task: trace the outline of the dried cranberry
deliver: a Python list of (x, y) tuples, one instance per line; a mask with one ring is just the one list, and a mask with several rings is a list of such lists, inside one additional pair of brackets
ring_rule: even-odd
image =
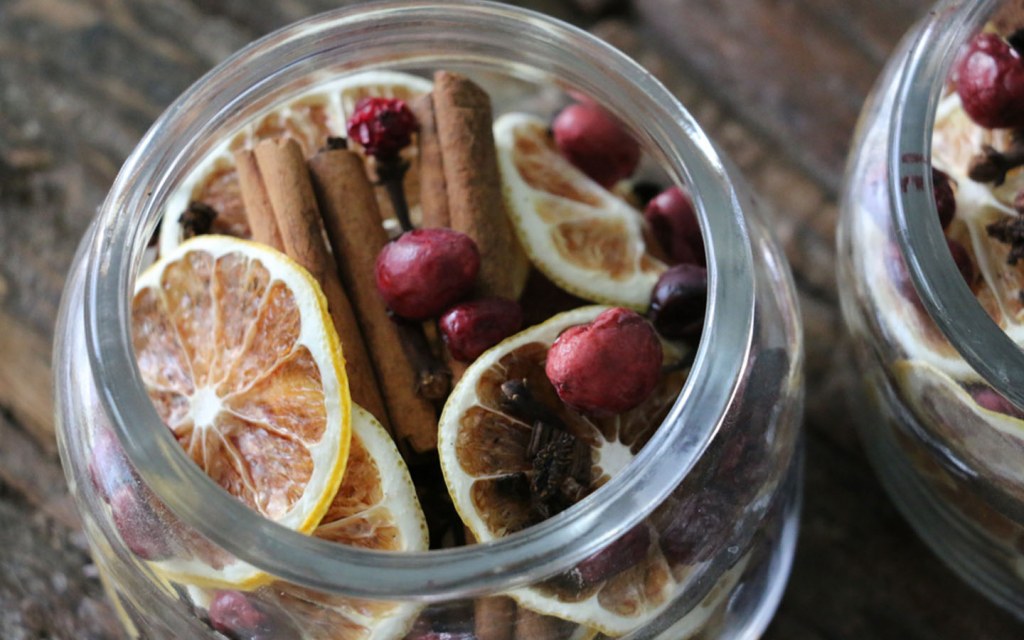
[(947, 245), (954, 261), (957, 267), (968, 286), (972, 286), (975, 279), (975, 272), (972, 260), (967, 250), (962, 244), (955, 240), (947, 239)]
[(668, 255), (672, 264), (687, 263), (706, 265), (706, 259), (702, 236), (692, 200), (688, 192), (679, 187), (674, 186), (665, 190), (651, 200), (645, 208), (644, 215), (654, 234)]
[(456, 305), (443, 314), (439, 321), (439, 326), (451, 355), (457, 360), (465, 362), (473, 361), (489, 348), (520, 329), (523, 321), (522, 309), (516, 301), (494, 297), (466, 302)]
[(347, 131), (349, 138), (359, 143), (367, 154), (378, 159), (393, 159), (402, 149), (410, 144), (412, 134), (418, 130), (417, 120), (403, 100), (377, 97), (368, 97), (360, 100), (357, 104), (347, 123)]
[(955, 215), (956, 209), (956, 201), (952, 186), (952, 180), (945, 172), (932, 167), (933, 194), (940, 222), (943, 229), (947, 229), (951, 223)]
[(954, 68), (956, 88), (966, 113), (979, 125), (989, 128), (1004, 128), (1024, 126), (1024, 66), (1019, 55), (1004, 39), (993, 33), (980, 33), (969, 42), (964, 52), (959, 56)]
[(699, 338), (703, 327), (707, 300), (707, 274), (705, 268), (692, 264), (679, 264), (670, 268), (660, 276), (653, 290), (649, 316), (655, 327), (663, 336), (674, 339), (695, 340)]
[(280, 638), (297, 638), (298, 634), (290, 623), (286, 621), (283, 613), (270, 605), (256, 600), (238, 591), (218, 591), (214, 596), (209, 607), (210, 624), (216, 630), (235, 640), (268, 640)]
[(557, 115), (552, 124), (552, 131), (556, 144), (563, 155), (574, 165), (596, 182), (607, 188), (630, 175), (636, 170), (641, 154), (639, 144), (620, 124), (617, 120), (594, 103), (577, 103), (565, 108)]
[(650, 531), (646, 524), (641, 523), (602, 550), (586, 559), (561, 576), (559, 582), (581, 591), (610, 578), (638, 564), (647, 556), (651, 541)]
[(659, 540), (662, 551), (667, 560), (673, 565), (692, 564), (710, 559), (729, 542), (727, 534), (731, 522), (735, 519), (736, 507), (730, 507), (730, 499), (716, 491), (707, 490), (687, 495), (667, 514), (668, 522), (661, 530)]
[(109, 503), (112, 495), (122, 486), (132, 484), (136, 481), (136, 477), (130, 465), (120, 444), (110, 430), (101, 428), (95, 431), (88, 466), (90, 476), (93, 486), (104, 501)]
[(969, 392), (977, 403), (984, 408), (988, 410), (1006, 415), (1019, 419), (1024, 419), (1024, 412), (1018, 408), (1010, 401), (990, 387), (985, 386), (973, 387)]
[(162, 560), (171, 557), (173, 553), (172, 543), (168, 533), (167, 525), (150, 505), (155, 498), (141, 485), (129, 485), (120, 486), (110, 497), (113, 522), (122, 540), (130, 551), (144, 560)]
[(445, 228), (411, 230), (385, 246), (378, 256), (375, 270), (377, 288), (388, 306), (398, 315), (410, 319), (421, 320), (436, 316), (468, 294), (473, 289), (480, 266), (480, 256), (475, 242), (467, 235)]
[(601, 313), (591, 324), (572, 327), (564, 332), (557, 338), (549, 351), (545, 368), (546, 373), (563, 402), (579, 410), (601, 414), (625, 412), (637, 406), (652, 393), (660, 378), (663, 355), (661, 344), (652, 326), (639, 314), (623, 308), (613, 308)]

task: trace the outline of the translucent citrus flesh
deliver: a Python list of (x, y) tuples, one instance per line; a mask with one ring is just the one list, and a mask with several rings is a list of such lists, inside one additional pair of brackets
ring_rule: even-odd
[(565, 159), (556, 148), (544, 121), (529, 114), (511, 113), (499, 117), (494, 126), (506, 201), (521, 243), (535, 266), (561, 287), (578, 296), (593, 301), (645, 309), (649, 303), (650, 293), (658, 277), (667, 268), (645, 250), (642, 215), (623, 200), (594, 182)]
[[(493, 540), (534, 525), (541, 520), (530, 506), (529, 482), (534, 470), (527, 453), (532, 426), (503, 411), (499, 402), (501, 384), (508, 379), (525, 379), (533, 396), (562, 419), (568, 431), (591, 448), (591, 482), (588, 492), (598, 489), (629, 463), (653, 434), (675, 401), (687, 375), (684, 370), (666, 374), (652, 395), (638, 407), (619, 416), (595, 417), (581, 414), (562, 404), (543, 372), (547, 349), (564, 329), (591, 321), (607, 307), (584, 307), (560, 315), (511, 337), (490, 350), (471, 365), (447, 401), (439, 426), (439, 454), (446, 482), (460, 516), (480, 542)], [(643, 624), (667, 603), (678, 582), (675, 570), (661, 553), (655, 527), (649, 527), (651, 540), (647, 555), (625, 571), (592, 585), (582, 592), (556, 581), (511, 593), (526, 608), (612, 633), (622, 633)], [(666, 362), (680, 359), (680, 351), (666, 343)]]
[[(177, 219), (192, 200), (212, 206), (217, 212), (212, 225), (212, 232), (248, 239), (250, 232), (244, 210), (233, 152), (253, 147), (261, 140), (275, 138), (292, 138), (299, 142), (308, 158), (326, 145), (328, 137), (346, 137), (346, 120), (360, 99), (371, 96), (411, 100), (431, 90), (432, 84), (423, 78), (397, 72), (374, 71), (357, 74), (308, 88), (298, 96), (265, 112), (241, 130), (230, 136), (205, 157), (168, 199), (160, 239), (161, 252), (168, 252), (181, 241), (181, 229)], [(415, 207), (418, 201), (418, 172), (414, 168), (406, 173), (405, 184), (410, 207)]]
[[(281, 254), (260, 245), (222, 236), (203, 236), (187, 242), (156, 263), (139, 278), (133, 303), (133, 341), (142, 378), (159, 414), (188, 455), (223, 489), (262, 515), (292, 529), (308, 533), (317, 525), (334, 497), (344, 472), (350, 441), (350, 401), (341, 348), (327, 312), (324, 297), (308, 273)], [(258, 572), (239, 563), (230, 571), (199, 558), (170, 560), (160, 563), (167, 572), (207, 582), (236, 585), (256, 580)]]

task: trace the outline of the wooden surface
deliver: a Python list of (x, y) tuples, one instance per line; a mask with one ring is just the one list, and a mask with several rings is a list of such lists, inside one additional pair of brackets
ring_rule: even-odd
[[(843, 348), (833, 272), (836, 194), (855, 114), (888, 52), (912, 21), (928, 9), (927, 0), (573, 0), (532, 0), (529, 5), (584, 26), (630, 53), (660, 77), (683, 101), (778, 213), (777, 231), (795, 270), (806, 325), (808, 389), (806, 503), (796, 564), (784, 601), (766, 637), (775, 639), (892, 638), (908, 639), (1021, 638), (1024, 627), (961, 584), (913, 535), (873, 478), (849, 421), (844, 390), (852, 376), (849, 352)], [(276, 27), (339, 4), (337, 0), (161, 0), (0, 0), (0, 638), (116, 638), (117, 632), (87, 556), (55, 453), (49, 384), (52, 331), (63, 279), (76, 245), (121, 164), (150, 123), (179, 92), (233, 50)]]

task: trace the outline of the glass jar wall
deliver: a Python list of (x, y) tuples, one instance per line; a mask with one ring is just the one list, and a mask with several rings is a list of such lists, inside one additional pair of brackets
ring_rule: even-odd
[[(802, 403), (802, 350), (796, 304), (787, 266), (747, 190), (688, 115), (655, 80), (622, 55), (579, 31), (527, 11), (481, 3), (448, 6), (380, 3), (311, 19), (270, 35), (219, 66), (182, 96), (154, 126), (127, 162), (81, 248), (68, 283), (58, 331), (56, 378), (61, 455), (102, 578), (130, 633), (147, 637), (217, 637), (212, 626), (238, 637), (466, 638), (755, 637), (766, 626), (781, 595), (793, 552), (799, 496), (798, 428)], [(459, 71), (495, 89), (495, 110), (541, 108), (528, 97), (552, 91), (589, 96), (620, 118), (665, 176), (691, 187), (701, 223), (709, 268), (708, 308), (703, 334), (688, 376), (664, 422), (630, 464), (599, 490), (552, 518), (499, 540), (439, 550), (388, 553), (332, 543), (277, 526), (233, 499), (194, 465), (164, 426), (145, 391), (132, 349), (130, 295), (165, 203), (207, 154), (258, 114), (319, 84), (374, 69), (425, 74), (438, 69)], [(202, 568), (194, 572), (168, 571), (169, 564)]]
[[(1021, 428), (1024, 364), (1015, 328), (1020, 323), (1018, 267), (1007, 260), (1008, 247), (996, 239), (987, 226), (1015, 214), (1004, 192), (1017, 188), (1012, 174), (1004, 186), (970, 177), (970, 163), (987, 142), (1001, 148), (1010, 129), (983, 127), (966, 114), (951, 71), (957, 56), (983, 28), (993, 33), (1010, 28), (999, 2), (942, 2), (908, 35), (888, 63), (861, 115), (842, 196), (839, 238), (839, 278), (842, 306), (869, 402), (864, 403), (860, 424), (865, 446), (890, 495), (918, 533), (946, 563), (992, 599), (1019, 614), (1024, 613), (1024, 432)], [(954, 216), (942, 199), (946, 183), (957, 203)]]

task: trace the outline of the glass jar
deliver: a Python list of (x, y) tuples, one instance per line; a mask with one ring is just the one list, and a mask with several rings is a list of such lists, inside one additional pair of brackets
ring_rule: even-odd
[[(1024, 616), (1024, 427), (1018, 407), (1024, 407), (1024, 353), (1000, 326), (1019, 323), (1019, 312), (997, 323), (979, 300), (992, 309), (996, 297), (1019, 298), (1008, 282), (999, 281), (1005, 259), (963, 275), (947, 244), (933, 192), (932, 164), (943, 162), (960, 109), (948, 83), (956, 54), (994, 16), (1001, 3), (994, 0), (941, 2), (903, 41), (890, 59), (862, 113), (842, 194), (838, 265), (842, 308), (868, 399), (858, 422), (866, 449), (889, 494), (923, 540), (955, 571), (998, 604)], [(965, 233), (967, 254), (975, 266), (987, 236), (963, 222), (952, 222), (945, 234)], [(958, 199), (957, 219), (969, 220), (973, 210), (968, 199), (982, 187), (965, 176), (953, 176)], [(994, 304), (1002, 310), (1014, 307), (1001, 299)]]
[[(147, 637), (219, 637), (210, 627), (210, 598), (224, 597), (219, 623), (237, 637), (452, 638), (595, 638), (592, 627), (505, 604), (524, 592), (542, 593), (583, 561), (622, 549), (630, 531), (643, 521), (673, 560), (658, 570), (626, 554), (615, 575), (647, 570), (642, 583), (670, 580), (669, 596), (624, 628), (607, 630), (630, 638), (755, 637), (765, 628), (780, 599), (794, 550), (800, 490), (798, 431), (802, 407), (802, 344), (794, 290), (785, 261), (747, 190), (687, 112), (645, 70), (588, 34), (532, 12), (488, 3), (442, 4), (378, 3), (312, 18), (267, 36), (218, 66), (180, 97), (153, 126), (126, 163), (82, 245), (68, 281), (59, 324), (55, 364), (60, 452), (99, 572), (130, 634)], [(191, 462), (161, 422), (143, 387), (132, 349), (129, 300), (166, 197), (215, 144), (265, 106), (294, 94), (320, 75), (379, 69), (415, 71), (438, 68), (486, 74), (589, 94), (619, 117), (672, 179), (692, 185), (709, 262), (709, 300), (704, 334), (685, 385), (663, 425), (630, 464), (606, 485), (569, 509), (537, 525), (494, 542), (419, 553), (374, 552), (327, 542), (277, 526), (230, 497)], [(221, 592), (169, 579), (144, 558), (167, 550), (148, 547), (150, 533), (169, 548), (215, 562), (234, 558), (274, 577), (271, 584), (249, 592)], [(104, 483), (116, 483), (116, 500)]]

